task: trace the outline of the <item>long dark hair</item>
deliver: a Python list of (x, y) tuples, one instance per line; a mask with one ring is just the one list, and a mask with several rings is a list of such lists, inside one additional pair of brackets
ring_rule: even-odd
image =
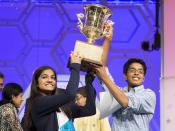
[[(53, 71), (55, 76), (55, 80), (57, 81), (57, 76), (55, 71), (52, 67), (48, 66), (42, 66), (38, 68), (37, 68), (34, 73), (32, 79), (31, 87), (30, 96), (27, 100), (26, 103), (25, 111), (24, 116), (22, 120), (22, 126), (25, 131), (35, 131), (35, 128), (32, 121), (31, 112), (31, 105), (34, 99), (41, 96), (41, 95), (38, 85), (38, 80), (43, 71), (47, 70), (49, 69)], [(71, 114), (70, 111), (67, 106), (64, 106), (60, 108), (65, 112), (68, 117), (71, 116), (68, 114)], [(55, 90), (53, 91), (51, 95), (55, 95), (58, 94), (57, 87), (57, 83), (55, 86)], [(59, 109), (58, 110), (59, 112)]]
[(23, 90), (21, 86), (19, 84), (15, 83), (7, 83), (4, 87), (2, 93), (2, 101), (0, 101), (0, 105), (7, 104), (8, 103), (12, 103), (13, 105), (12, 96), (18, 96), (21, 92), (22, 94)]

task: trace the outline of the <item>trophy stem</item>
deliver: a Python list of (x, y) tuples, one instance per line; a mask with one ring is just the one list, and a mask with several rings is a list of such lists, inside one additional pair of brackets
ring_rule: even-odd
[(92, 44), (96, 41), (95, 40), (91, 38), (87, 38), (87, 42), (90, 44)]

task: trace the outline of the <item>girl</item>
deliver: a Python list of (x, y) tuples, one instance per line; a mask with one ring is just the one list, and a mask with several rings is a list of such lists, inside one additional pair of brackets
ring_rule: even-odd
[(29, 99), (28, 99), (24, 117), (22, 124), (23, 123), (24, 130), (41, 131), (63, 131), (67, 128), (71, 129), (70, 131), (74, 130), (73, 124), (72, 123), (67, 116), (65, 110), (62, 106), (74, 99), (76, 91), (78, 87), (79, 83), (79, 75), (81, 60), (82, 59), (78, 53), (71, 53), (70, 59), (71, 61), (70, 70), (71, 72), (69, 81), (65, 92), (63, 93), (56, 94), (56, 90), (57, 88), (56, 83), (57, 79), (56, 77), (56, 73), (51, 67), (47, 66), (43, 66), (39, 68), (34, 72), (31, 85), (31, 91)]

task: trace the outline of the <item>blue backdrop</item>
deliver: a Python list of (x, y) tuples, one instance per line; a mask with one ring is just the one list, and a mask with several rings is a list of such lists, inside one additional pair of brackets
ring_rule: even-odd
[[(100, 0), (73, 0), (75, 1), (67, 0), (18, 0), (14, 1), (0, 0), (0, 71), (4, 73), (5, 77), (5, 83), (13, 81), (21, 84), (25, 90), (31, 81), (31, 77), (34, 70), (41, 65), (49, 65), (56, 69), (58, 74), (69, 74), (69, 71), (66, 66), (70, 52), (72, 51), (76, 40), (86, 41), (85, 37), (80, 33), (77, 27), (77, 22), (76, 13), (83, 12), (83, 5), (90, 3), (96, 3), (106, 5), (111, 9), (113, 14), (111, 18), (115, 23), (114, 28), (114, 34), (109, 53), (107, 63), (110, 71), (116, 82), (119, 86), (125, 86), (126, 84), (123, 78), (122, 68), (125, 61), (131, 57), (139, 57), (145, 60), (148, 67), (148, 72), (145, 81), (145, 86), (155, 91), (157, 96), (157, 103), (154, 117), (151, 123), (151, 131), (160, 131), (160, 93), (159, 95), (160, 84), (159, 80), (160, 76), (160, 51), (145, 52), (141, 48), (141, 41), (147, 40), (152, 44), (155, 31), (155, 0), (110, 0), (106, 1)], [(99, 91), (101, 90), (97, 81), (95, 81), (96, 90)], [(103, 41), (99, 39), (98, 43), (103, 43)]]

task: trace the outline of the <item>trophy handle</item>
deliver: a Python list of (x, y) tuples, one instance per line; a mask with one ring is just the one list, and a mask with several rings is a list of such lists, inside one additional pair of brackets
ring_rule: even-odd
[(78, 14), (76, 14), (78, 19), (78, 27), (80, 30), (81, 33), (83, 29), (83, 22), (80, 20), (84, 18), (84, 14), (80, 13)]

